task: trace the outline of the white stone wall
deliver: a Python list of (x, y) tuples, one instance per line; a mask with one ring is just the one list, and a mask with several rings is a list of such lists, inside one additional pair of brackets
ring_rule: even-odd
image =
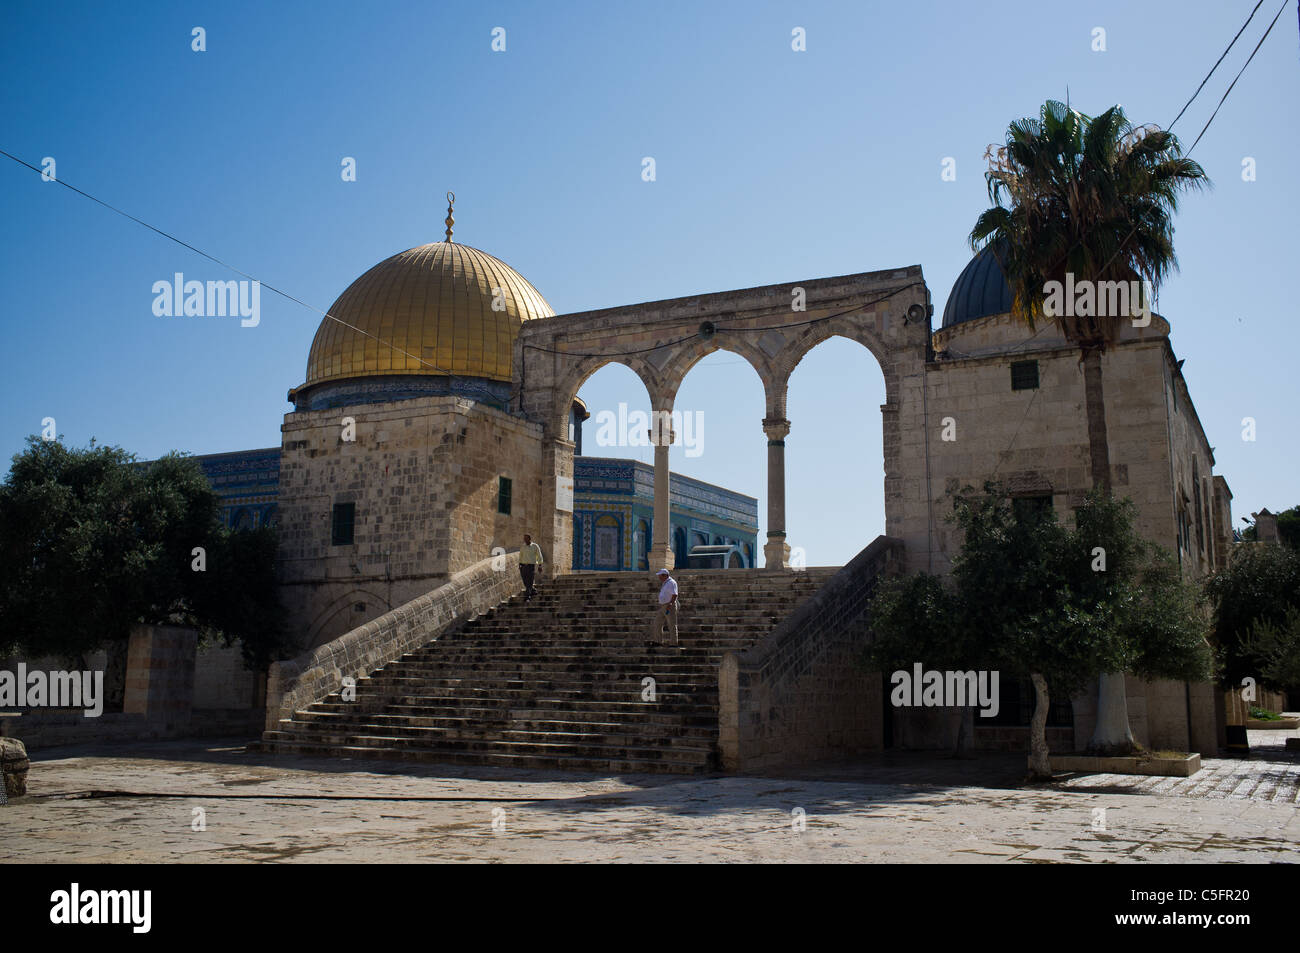
[[(949, 329), (935, 337), (945, 352), (927, 371), (930, 499), (933, 503), (934, 571), (945, 572), (960, 546), (959, 533), (947, 520), (952, 511), (950, 494), (994, 477), (1021, 495), (1051, 494), (1056, 511), (1066, 517), (1091, 486), (1081, 355), (1047, 328), (1034, 335), (1005, 315)], [(1194, 523), (1187, 572), (1198, 577), (1213, 567), (1215, 527), (1222, 518), (1213, 504), (1214, 483), (1210, 448), (1162, 332), (1169, 326), (1155, 317), (1151, 335), (1130, 332), (1102, 356), (1102, 369), (1113, 488), (1117, 494), (1131, 498), (1138, 507), (1137, 528), (1145, 537), (1177, 554), (1176, 492), (1195, 500), (1194, 485), (1202, 485), (1202, 546), (1198, 546)], [(1011, 390), (1011, 364), (1029, 360), (1038, 361), (1039, 389)], [(925, 450), (923, 434), (908, 439), (904, 459), (914, 459), (916, 447)], [(1176, 413), (1169, 392), (1176, 385), (1179, 389)], [(954, 440), (943, 439), (947, 422)]]
[[(543, 490), (540, 427), (464, 398), (446, 396), (287, 414), (284, 421), (279, 504), (281, 588), (293, 628), (305, 647), (320, 645), (430, 591), (455, 572), (490, 555), (494, 546), (517, 550), (526, 531), (538, 536), (539, 498)], [(353, 544), (332, 546), (332, 505), (347, 502), (357, 505)], [(512, 479), (511, 515), (497, 514), (498, 477)], [(355, 418), (355, 442), (342, 441), (344, 416)]]
[(196, 652), (193, 707), (196, 711), (202, 709), (251, 709), (260, 705), (259, 674), (245, 668), (239, 642), (228, 647), (218, 642), (200, 645)]

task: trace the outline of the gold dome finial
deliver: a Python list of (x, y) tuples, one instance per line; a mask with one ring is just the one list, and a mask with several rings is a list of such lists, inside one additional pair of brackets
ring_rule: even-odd
[(446, 194), (448, 201), (448, 212), (445, 220), (446, 230), (446, 241), (451, 243), (454, 222), (453, 211), (455, 196), (453, 192), (449, 191)]

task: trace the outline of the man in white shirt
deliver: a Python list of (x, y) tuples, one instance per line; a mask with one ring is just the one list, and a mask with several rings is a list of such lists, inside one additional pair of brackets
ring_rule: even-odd
[[(652, 644), (665, 644), (678, 645), (678, 584), (665, 567), (658, 572), (657, 577), (661, 584), (658, 600), (651, 626), (648, 641)], [(671, 638), (666, 644), (663, 639), (663, 628), (667, 625)]]
[(544, 561), (539, 545), (533, 542), (530, 534), (525, 534), (523, 538), (524, 544), (520, 549), (519, 560), (519, 566), (522, 580), (526, 589), (526, 602), (531, 601), (535, 593), (535, 574)]

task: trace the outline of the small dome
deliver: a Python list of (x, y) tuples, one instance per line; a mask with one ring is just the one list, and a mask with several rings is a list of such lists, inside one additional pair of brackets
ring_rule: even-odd
[[(512, 268), (491, 255), (467, 245), (446, 241), (413, 248), (379, 263), (352, 282), (328, 312), (339, 320), (323, 319), (310, 348), (305, 386), (329, 381), (390, 375), (459, 376), (511, 382), (514, 341), (522, 321), (556, 314), (537, 290)], [(500, 289), (499, 311), (491, 307)]]
[(947, 328), (965, 322), (992, 315), (1010, 313), (1014, 299), (995, 254), (1003, 245), (988, 244), (971, 260), (958, 277), (949, 296), (943, 313), (942, 328)]

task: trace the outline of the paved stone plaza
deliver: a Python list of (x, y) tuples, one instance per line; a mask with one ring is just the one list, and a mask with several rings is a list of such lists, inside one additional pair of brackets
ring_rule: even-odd
[[(0, 807), (0, 859), (9, 862), (493, 862), (1004, 862), (1300, 862), (1300, 758), (1281, 749), (1282, 732), (1251, 732), (1259, 756), (1248, 761), (1212, 760), (1192, 779), (1077, 776), (1048, 787), (1022, 787), (1023, 756), (987, 755), (966, 762), (907, 752), (801, 769), (779, 777), (634, 775), (612, 778), (541, 771), (524, 774), (496, 768), (454, 768), (248, 754), (241, 739), (52, 749), (34, 754), (27, 796)], [(199, 808), (206, 830), (193, 829)]]

